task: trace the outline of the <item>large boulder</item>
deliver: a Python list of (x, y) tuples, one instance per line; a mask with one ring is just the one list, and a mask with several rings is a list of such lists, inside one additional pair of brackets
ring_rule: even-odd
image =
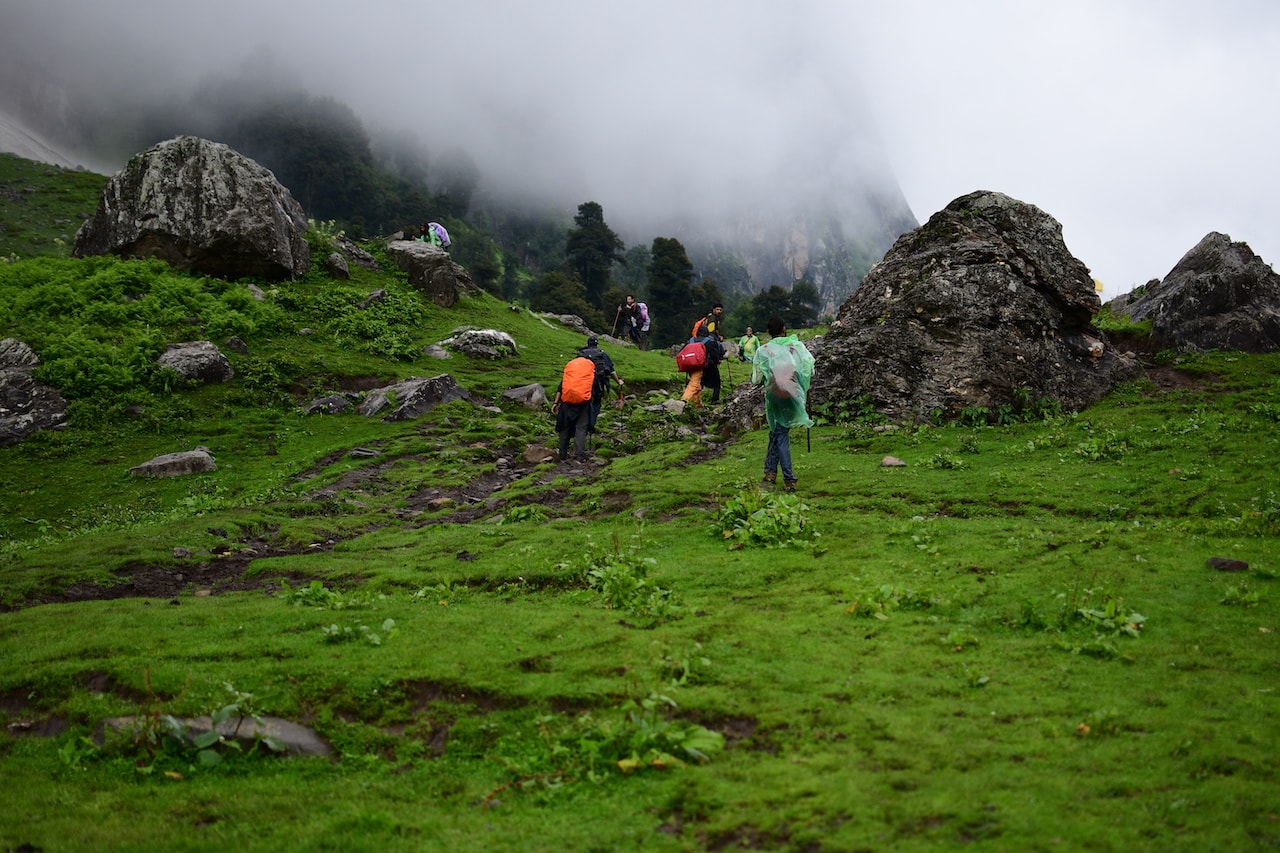
[(403, 271), (407, 273), (411, 284), (426, 295), (429, 300), (442, 307), (453, 307), (464, 293), (478, 293), (478, 288), (466, 269), (454, 262), (446, 251), (429, 243), (410, 240), (394, 240), (387, 243), (388, 257)]
[(106, 185), (95, 215), (81, 227), (75, 238), (74, 254), (78, 257), (112, 254), (128, 257), (161, 258), (176, 268), (232, 279), (247, 277), (281, 280), (304, 274), (310, 266), (310, 249), (305, 237), (308, 223), (300, 205), (267, 169), (222, 144), (191, 136), (181, 136), (160, 143), (135, 156)]
[(1259, 353), (1280, 350), (1280, 276), (1243, 242), (1232, 242), (1230, 236), (1212, 231), (1184, 256), (1162, 281), (1152, 281), (1130, 294), (1122, 301), (1113, 300), (1110, 306), (1113, 313), (1125, 313), (1135, 321), (1151, 320), (1153, 342), (1157, 347), (1181, 350), (1226, 350)]
[(1055, 399), (1064, 410), (1078, 410), (1102, 398), (1120, 377), (1138, 374), (1137, 362), (1116, 355), (1091, 320), (1101, 307), (1088, 269), (1065, 248), (1059, 223), (1038, 208), (996, 192), (976, 192), (956, 199), (922, 226), (901, 236), (879, 264), (875, 265), (841, 309), (817, 354), (811, 402), (837, 404), (868, 396), (876, 409), (898, 422), (922, 422), (938, 417), (954, 420), (967, 410), (985, 409), (991, 418), (1002, 405), (1017, 408), (1025, 400)]
[(28, 344), (13, 338), (0, 339), (0, 447), (17, 444), (41, 429), (63, 429), (66, 425), (68, 403), (57, 391), (36, 381), (32, 373), (41, 361)]
[(165, 352), (158, 357), (159, 366), (172, 369), (185, 379), (203, 384), (214, 384), (227, 382), (234, 377), (234, 371), (229, 361), (216, 345), (209, 341), (193, 341), (169, 344)]

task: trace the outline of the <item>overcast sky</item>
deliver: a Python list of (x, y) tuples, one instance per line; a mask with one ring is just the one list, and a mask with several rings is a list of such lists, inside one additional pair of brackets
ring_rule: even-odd
[(1067, 246), (1105, 284), (1104, 300), (1164, 274), (1207, 233), (1222, 230), (1272, 263), (1280, 260), (1280, 4), (1269, 0), (1058, 0), (1051, 2), (960, 0), (772, 0), (468, 0), (452, 3), (249, 0), (8, 0), (0, 10), (0, 48), (56, 63), (62, 73), (101, 88), (103, 98), (171, 92), (213, 73), (289, 77), (350, 104), (368, 125), (410, 131), (436, 150), (449, 143), (465, 146), (488, 173), (533, 189), (555, 186), (612, 211), (731, 201), (753, 186), (856, 180), (891, 172), (920, 222), (960, 195), (979, 189), (997, 190), (1038, 206), (1062, 223)]

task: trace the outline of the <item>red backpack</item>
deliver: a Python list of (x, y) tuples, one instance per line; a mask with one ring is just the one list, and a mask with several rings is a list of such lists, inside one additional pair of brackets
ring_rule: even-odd
[(704, 344), (698, 341), (692, 341), (684, 346), (676, 355), (677, 370), (687, 373), (703, 369), (706, 364), (706, 348)]
[(569, 361), (564, 368), (561, 387), (561, 400), (566, 403), (573, 404), (585, 403), (591, 400), (596, 368), (594, 363), (588, 358), (580, 356)]

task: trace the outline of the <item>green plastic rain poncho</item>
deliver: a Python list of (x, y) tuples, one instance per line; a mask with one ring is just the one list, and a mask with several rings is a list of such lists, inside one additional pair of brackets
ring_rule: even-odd
[(814, 357), (794, 334), (772, 339), (757, 350), (753, 359), (752, 383), (765, 385), (766, 418), (770, 427), (810, 427), (814, 424), (807, 414), (807, 395), (813, 373)]

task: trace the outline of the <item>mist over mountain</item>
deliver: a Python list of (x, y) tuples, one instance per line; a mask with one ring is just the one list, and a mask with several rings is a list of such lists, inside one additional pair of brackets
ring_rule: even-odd
[[(89, 167), (111, 173), (142, 147), (184, 132), (239, 144), (245, 154), (279, 170), (282, 155), (263, 137), (245, 144), (244, 118), (267, 106), (288, 121), (288, 102), (326, 101), (334, 124), (360, 125), (372, 162), (438, 194), (467, 193), (467, 207), (542, 209), (569, 218), (579, 202), (596, 200), (628, 246), (648, 244), (657, 235), (684, 241), (699, 272), (716, 278), (727, 297), (807, 278), (816, 284), (829, 307), (836, 306), (899, 234), (917, 224), (892, 173), (857, 83), (812, 49), (803, 5), (784, 18), (762, 2), (735, 5), (731, 29), (710, 9), (663, 2), (605, 11), (583, 1), (541, 6), (498, 2), (434, 12), (375, 2), (357, 16), (326, 2), (312, 5), (305, 18), (233, 0), (213, 15), (201, 4), (128, 1), (104, 9), (64, 0), (0, 12), (0, 106)], [(306, 208), (315, 187), (289, 185)], [(574, 50), (560, 49), (571, 32)]]

